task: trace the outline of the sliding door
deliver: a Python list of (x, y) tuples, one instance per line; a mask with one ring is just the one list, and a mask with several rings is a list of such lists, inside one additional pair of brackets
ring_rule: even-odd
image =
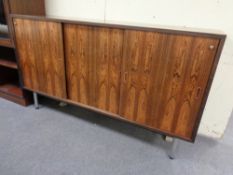
[(19, 58), (20, 68), (21, 69), (24, 87), (34, 91), (37, 91), (45, 93), (49, 95), (54, 96), (61, 98), (66, 98), (66, 85), (64, 63), (63, 41), (62, 36), (62, 27), (60, 23), (44, 21), (24, 19), (19, 19), (15, 18), (14, 21), (15, 37), (18, 54)]
[(119, 109), (119, 105), (121, 77), (121, 73), (123, 38), (123, 31), (118, 29), (113, 29), (101, 27), (84, 26), (72, 24), (65, 24), (64, 29), (66, 64), (68, 88), (68, 99), (81, 103), (92, 106), (114, 113), (118, 113)]

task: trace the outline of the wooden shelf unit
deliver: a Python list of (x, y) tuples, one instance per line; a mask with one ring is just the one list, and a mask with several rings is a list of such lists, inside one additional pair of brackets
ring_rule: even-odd
[(0, 84), (0, 93), (5, 94), (11, 96), (13, 96), (17, 98), (19, 97), (23, 98), (23, 94), (22, 91), (18, 85), (19, 84), (11, 83), (7, 82), (9, 83)]
[(6, 47), (0, 46), (0, 66), (1, 66), (13, 69), (18, 69), (18, 68), (15, 55), (14, 50), (14, 49)]
[(14, 48), (14, 47), (10, 38), (6, 38), (2, 37), (1, 36), (0, 34), (0, 46), (2, 46), (10, 48)]
[(0, 39), (0, 97), (14, 102), (25, 106), (29, 103), (28, 102), (24, 97), (24, 93), (21, 87), (20, 86), (18, 75), (18, 68), (14, 51), (12, 43), (10, 38), (6, 38), (2, 37)]
[(23, 91), (22, 90), (18, 85), (19, 84), (17, 84), (13, 82), (6, 82), (2, 84), (0, 84), (0, 97), (11, 101), (21, 105), (26, 106), (30, 103), (29, 102), (25, 100), (25, 96)]
[(0, 33), (0, 97), (1, 97), (25, 106), (31, 102), (31, 93), (22, 89), (21, 83), (19, 79), (19, 70), (17, 62), (17, 58), (15, 54), (14, 41), (12, 30), (13, 25), (10, 16), (12, 14), (17, 14), (40, 15), (45, 15), (44, 0), (38, 0), (34, 1), (30, 0), (0, 0), (0, 3), (3, 3), (1, 7), (4, 8), (4, 14), (6, 21), (6, 25)]
[(29, 104), (29, 100), (25, 100), (25, 95), (26, 95), (20, 86), (18, 75), (18, 70), (3, 66), (0, 66), (0, 97), (1, 97), (21, 105), (25, 106)]
[(2, 66), (14, 69), (18, 69), (17, 63), (16, 62), (7, 60), (0, 58), (0, 66)]

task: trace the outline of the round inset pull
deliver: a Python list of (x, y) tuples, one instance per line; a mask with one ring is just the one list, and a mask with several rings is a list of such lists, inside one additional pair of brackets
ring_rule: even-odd
[(216, 47), (214, 45), (210, 45), (209, 48), (211, 50), (212, 50)]

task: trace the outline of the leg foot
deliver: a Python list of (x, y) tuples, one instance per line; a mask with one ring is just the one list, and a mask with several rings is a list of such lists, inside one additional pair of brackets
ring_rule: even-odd
[(64, 102), (60, 102), (59, 105), (61, 107), (66, 107), (67, 105), (68, 104)]
[(168, 151), (167, 155), (168, 154), (169, 159), (174, 160), (176, 156), (175, 155), (176, 152), (178, 147), (178, 140), (167, 136), (166, 135), (165, 140), (166, 142), (170, 143)]
[(39, 109), (38, 97), (37, 93), (33, 92), (33, 96), (35, 109)]
[(174, 160), (175, 158), (168, 155), (168, 156), (170, 160)]

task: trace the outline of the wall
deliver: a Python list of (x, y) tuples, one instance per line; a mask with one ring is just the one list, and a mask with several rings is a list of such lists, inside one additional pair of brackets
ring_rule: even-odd
[(163, 25), (202, 28), (217, 29), (225, 32), (228, 36), (220, 62), (217, 71), (204, 114), (199, 131), (198, 133), (217, 138), (221, 138), (229, 120), (233, 104), (233, 21), (232, 23), (233, 15), (233, 0), (227, 0), (166, 0), (46, 0), (46, 10), (48, 15), (64, 18), (68, 18), (111, 23), (141, 23), (144, 25), (158, 24)]

